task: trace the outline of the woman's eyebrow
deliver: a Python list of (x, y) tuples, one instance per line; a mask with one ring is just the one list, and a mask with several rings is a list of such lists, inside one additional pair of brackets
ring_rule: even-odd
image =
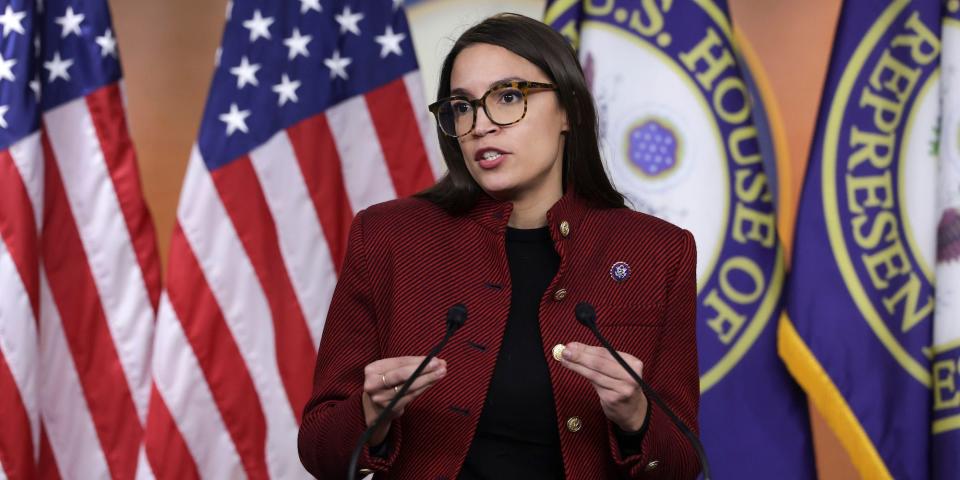
[[(494, 81), (489, 84), (487, 88), (491, 88), (497, 85), (513, 81), (524, 81), (526, 80), (520, 77), (512, 76), (510, 77), (502, 78)], [(461, 88), (456, 88), (451, 90), (451, 95), (460, 95), (470, 97), (471, 93), (467, 89)]]

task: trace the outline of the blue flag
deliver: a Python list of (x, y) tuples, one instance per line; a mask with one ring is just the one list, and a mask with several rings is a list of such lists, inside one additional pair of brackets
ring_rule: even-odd
[[(864, 478), (958, 478), (960, 399), (957, 364), (960, 338), (960, 276), (957, 272), (960, 206), (960, 134), (957, 59), (941, 73), (941, 56), (952, 42), (952, 56), (959, 56), (960, 36), (957, 19), (960, 1), (885, 1), (851, 0), (843, 5), (799, 211), (787, 319), (782, 323), (780, 335), (782, 354), (789, 367), (841, 441)], [(937, 276), (942, 278), (937, 299), (933, 287)], [(937, 224), (941, 229), (939, 250)]]
[(568, 0), (548, 2), (545, 20), (575, 44), (598, 108), (604, 159), (613, 181), (634, 208), (666, 219), (693, 232), (698, 247), (698, 343), (701, 378), (700, 431), (715, 479), (762, 478), (799, 479), (815, 477), (806, 398), (788, 374), (776, 352), (776, 323), (780, 310), (785, 267), (776, 228), (774, 159), (760, 99), (751, 92), (751, 81), (732, 36), (726, 2), (656, 2), (633, 0), (582, 2)]

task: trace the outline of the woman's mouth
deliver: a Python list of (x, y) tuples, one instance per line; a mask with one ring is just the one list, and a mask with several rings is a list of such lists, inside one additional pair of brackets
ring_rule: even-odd
[(496, 150), (487, 150), (480, 152), (476, 155), (476, 160), (479, 166), (484, 169), (491, 169), (495, 168), (502, 163), (507, 154)]

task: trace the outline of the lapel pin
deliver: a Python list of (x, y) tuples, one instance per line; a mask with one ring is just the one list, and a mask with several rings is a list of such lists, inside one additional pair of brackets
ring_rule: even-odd
[(613, 279), (618, 282), (622, 282), (626, 280), (630, 275), (630, 268), (627, 263), (622, 261), (618, 261), (611, 266), (610, 270), (610, 274)]

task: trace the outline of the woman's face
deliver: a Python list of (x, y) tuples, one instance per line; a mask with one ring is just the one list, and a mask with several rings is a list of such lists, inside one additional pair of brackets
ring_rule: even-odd
[[(562, 160), (564, 140), (563, 132), (567, 130), (567, 120), (555, 93), (549, 90), (531, 90), (527, 96), (527, 111), (522, 120), (512, 125), (500, 126), (491, 122), (483, 108), (478, 109), (475, 128), (471, 133), (459, 138), (460, 148), (470, 174), (487, 193), (501, 200), (535, 200), (554, 201), (562, 195)], [(455, 59), (451, 74), (451, 94), (465, 96), (472, 99), (481, 97), (488, 89), (505, 81), (526, 81), (550, 83), (549, 78), (535, 65), (504, 48), (488, 44), (474, 44), (461, 51)]]

